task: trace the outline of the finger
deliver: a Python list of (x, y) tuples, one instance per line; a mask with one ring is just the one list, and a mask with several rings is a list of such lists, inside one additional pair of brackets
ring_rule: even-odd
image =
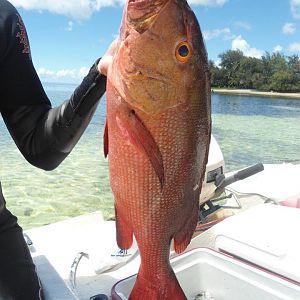
[(108, 70), (109, 67), (112, 62), (112, 56), (104, 55), (106, 56), (103, 56), (98, 64), (98, 69), (100, 73), (106, 76), (107, 76)]

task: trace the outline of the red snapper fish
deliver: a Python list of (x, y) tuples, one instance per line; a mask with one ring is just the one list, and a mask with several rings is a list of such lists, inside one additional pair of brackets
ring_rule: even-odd
[(104, 150), (109, 159), (110, 184), (115, 198), (116, 229), (118, 246), (122, 249), (130, 249), (135, 235), (141, 257), (141, 263), (137, 278), (129, 299), (145, 299), (149, 300), (168, 299), (187, 299), (169, 262), (170, 246), (173, 239), (176, 253), (184, 251), (191, 239), (198, 220), (198, 201), (207, 162), (211, 131), (210, 100), (210, 88), (207, 56), (200, 28), (195, 15), (185, 0), (128, 0), (125, 6), (118, 45), (107, 79), (107, 118), (104, 139)]

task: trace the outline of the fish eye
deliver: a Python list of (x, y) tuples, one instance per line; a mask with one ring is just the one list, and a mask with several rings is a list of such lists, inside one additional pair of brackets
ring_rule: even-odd
[(183, 57), (184, 57), (188, 56), (189, 52), (189, 50), (187, 46), (186, 45), (182, 45), (178, 50), (179, 55)]
[(185, 42), (181, 42), (176, 48), (176, 51), (175, 56), (176, 54), (176, 59), (180, 62), (184, 63), (188, 61), (190, 58), (192, 53), (191, 48), (188, 42), (187, 41), (183, 41)]

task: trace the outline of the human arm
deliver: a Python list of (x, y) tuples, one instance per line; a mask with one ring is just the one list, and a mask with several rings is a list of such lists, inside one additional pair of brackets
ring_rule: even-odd
[(24, 157), (32, 164), (46, 170), (51, 170), (58, 166), (72, 150), (92, 118), (101, 97), (105, 93), (106, 83), (106, 77), (98, 72), (97, 63), (93, 65), (88, 74), (74, 92), (71, 98), (58, 107), (52, 108), (50, 102), (45, 93), (31, 61), (29, 45), (24, 25), (21, 18), (15, 9), (6, 1), (0, 1), (0, 40), (3, 41), (0, 46), (0, 107), (3, 118), (11, 135)]

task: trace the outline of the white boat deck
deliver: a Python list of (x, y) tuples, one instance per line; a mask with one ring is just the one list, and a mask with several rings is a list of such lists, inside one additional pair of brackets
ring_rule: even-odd
[[(112, 287), (117, 281), (137, 273), (140, 261), (138, 255), (132, 257), (128, 263), (116, 270), (100, 274), (100, 271), (115, 265), (120, 262), (115, 258), (111, 257), (111, 253), (116, 253), (117, 247), (115, 239), (115, 223), (111, 221), (104, 221), (100, 211), (91, 214), (85, 215), (60, 222), (25, 231), (33, 243), (30, 249), (45, 291), (46, 300), (50, 299), (57, 300), (88, 299), (95, 294), (105, 294), (109, 296)], [(293, 260), (293, 264), (300, 269), (300, 261), (294, 252), (288, 254), (288, 249), (272, 243), (281, 239), (286, 243), (293, 243), (288, 246), (300, 250), (300, 240), (294, 239), (298, 234), (298, 229), (300, 225), (300, 210), (269, 204), (258, 205), (266, 200), (258, 194), (268, 197), (277, 202), (300, 194), (300, 165), (284, 164), (282, 165), (265, 165), (265, 170), (245, 180), (233, 184), (229, 187), (241, 193), (251, 193), (250, 195), (240, 194), (239, 198), (242, 202), (244, 211), (219, 223), (210, 229), (193, 239), (187, 250), (200, 247), (216, 248), (220, 247), (229, 252), (232, 243), (229, 241), (235, 239), (243, 241), (244, 245), (248, 242), (250, 246), (258, 249), (260, 245), (255, 244), (253, 232), (257, 233), (261, 238), (270, 239), (268, 246), (273, 247), (269, 252), (273, 252), (274, 257), (279, 257), (285, 256)], [(88, 254), (89, 258), (83, 257), (78, 265), (76, 276), (76, 289), (72, 288), (70, 279), (71, 266), (79, 252)], [(260, 263), (266, 262), (265, 268), (270, 268), (268, 260), (260, 261), (259, 253), (253, 259)], [(131, 252), (137, 254), (137, 249), (135, 244)], [(246, 251), (241, 251), (241, 256), (250, 254)], [(251, 205), (255, 207), (248, 210)], [(220, 236), (226, 237), (221, 240)], [(279, 269), (283, 266), (277, 265)], [(293, 222), (289, 221), (293, 218)]]

